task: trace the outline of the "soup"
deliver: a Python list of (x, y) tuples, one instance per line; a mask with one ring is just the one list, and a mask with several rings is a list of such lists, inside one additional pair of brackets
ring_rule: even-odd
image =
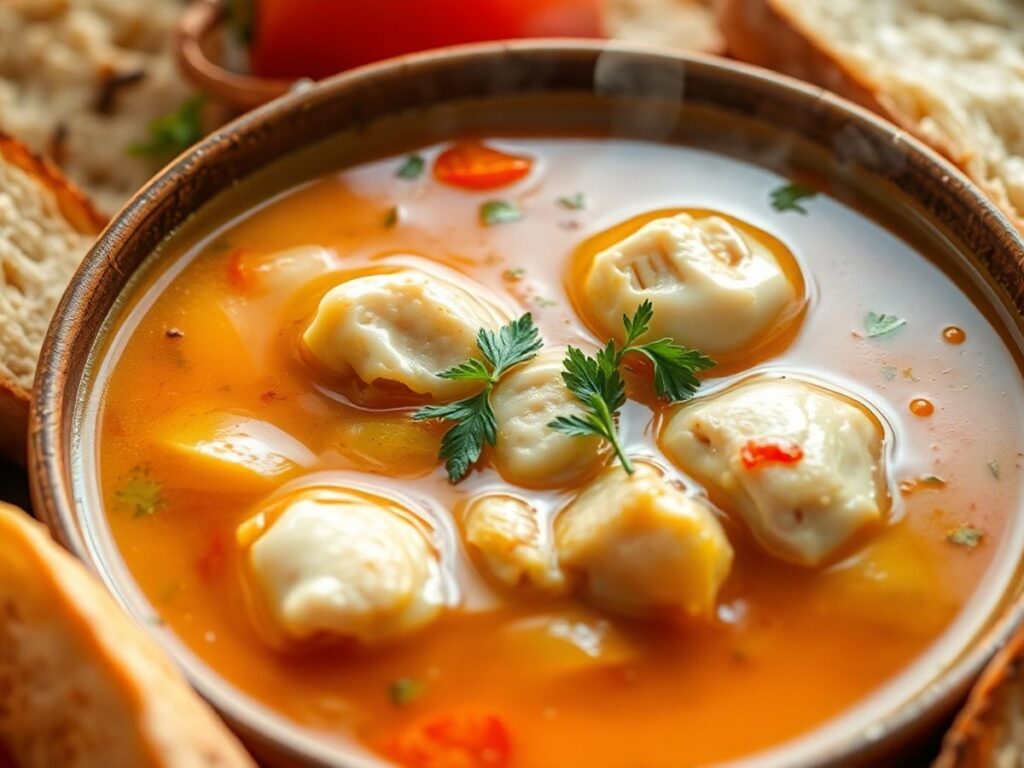
[(171, 238), (116, 319), (97, 374), (95, 460), (106, 517), (123, 560), (161, 618), (207, 665), (252, 699), (350, 756), (373, 756), (410, 766), (691, 765), (751, 755), (807, 734), (951, 660), (946, 640), (991, 607), (1008, 574), (995, 566), (1013, 541), (1009, 511), (1019, 506), (1022, 378), (982, 292), (961, 288), (937, 240), (898, 237), (873, 218), (827, 195), (748, 162), (696, 148), (599, 137), (463, 137), (346, 168), (271, 194), (243, 184), (222, 208)]

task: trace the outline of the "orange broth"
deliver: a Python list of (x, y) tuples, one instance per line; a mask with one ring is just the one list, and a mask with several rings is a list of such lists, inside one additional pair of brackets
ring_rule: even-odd
[[(203, 233), (197, 244), (172, 238), (116, 327), (105, 356), (97, 455), (106, 516), (124, 562), (160, 616), (196, 655), (243, 693), (343, 750), (374, 751), (406, 724), (432, 714), (470, 708), (497, 714), (510, 732), (512, 766), (683, 766), (746, 756), (807, 734), (884, 688), (940, 643), (958, 616), (992, 598), (984, 589), (1009, 535), (1008, 512), (1019, 507), (1022, 384), (1016, 360), (988, 319), (940, 266), (942, 254), (923, 255), (876, 223), (824, 194), (804, 202), (808, 214), (773, 210), (768, 194), (787, 179), (745, 162), (690, 148), (597, 138), (502, 138), (492, 145), (536, 160), (529, 176), (502, 190), (475, 193), (444, 186), (430, 174), (430, 162), (447, 144), (423, 149), (428, 171), (414, 181), (395, 178), (402, 156), (370, 162), (303, 184)], [(737, 555), (714, 618), (672, 627), (612, 619), (577, 599), (536, 600), (509, 593), (482, 577), (460, 542), (452, 511), (476, 493), (508, 487), (488, 464), (453, 486), (436, 457), (443, 425), (410, 422), (408, 407), (374, 411), (350, 404), (303, 356), (299, 339), (321, 296), (351, 271), (379, 268), (381, 257), (408, 254), (450, 265), (535, 317), (547, 344), (601, 343), (573, 308), (573, 257), (588, 239), (661, 209), (711, 209), (768, 233), (792, 254), (808, 285), (809, 301), (795, 325), (748, 361), (708, 372), (702, 393), (759, 371), (785, 370), (822, 379), (865, 399), (887, 424), (886, 469), (893, 497), (886, 524), (844, 559), (820, 570), (791, 567), (757, 551), (738, 518), (720, 513)], [(315, 478), (355, 483), (413, 500), (427, 511), (462, 600), (431, 627), (383, 648), (274, 650), (253, 630), (239, 582), (234, 530), (273, 489), (206, 477), (198, 486), (187, 469), (166, 461), (166, 429), (225, 407), (268, 423), (297, 438), (316, 454)], [(238, 283), (237, 260), (303, 244), (334, 249), (338, 266), (294, 292)], [(663, 458), (655, 441), (661, 405), (630, 401), (621, 418), (631, 454), (651, 457), (694, 493), (701, 490)], [(518, 202), (521, 220), (485, 228), (478, 217), (480, 204), (496, 197)], [(604, 639), (594, 654), (551, 638), (551, 625), (583, 627)], [(890, 336), (865, 338), (863, 321), (868, 310), (898, 315), (908, 323)], [(515, 490), (533, 501), (549, 521), (575, 490)], [(398, 703), (389, 692), (399, 679), (416, 680), (418, 696)], [(949, 541), (965, 525), (982, 534), (975, 547)], [(914, 397), (931, 400), (935, 412), (923, 419), (907, 410)], [(159, 489), (151, 508), (140, 509), (133, 491)], [(581, 191), (588, 203), (578, 211), (558, 202)], [(963, 329), (964, 344), (945, 343), (944, 328)]]

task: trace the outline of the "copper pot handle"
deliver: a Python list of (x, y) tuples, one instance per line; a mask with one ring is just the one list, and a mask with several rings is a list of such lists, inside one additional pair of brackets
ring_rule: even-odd
[(218, 101), (241, 110), (246, 110), (259, 106), (288, 92), (293, 83), (289, 80), (262, 78), (233, 72), (209, 58), (203, 44), (211, 35), (221, 32), (226, 15), (226, 6), (219, 0), (194, 0), (184, 11), (175, 29), (173, 44), (176, 61), (185, 78), (194, 86)]

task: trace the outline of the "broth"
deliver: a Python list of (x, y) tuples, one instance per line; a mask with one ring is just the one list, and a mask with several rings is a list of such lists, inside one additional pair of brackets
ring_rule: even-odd
[[(377, 752), (401, 727), (436, 713), (475, 707), (498, 715), (511, 734), (511, 766), (681, 766), (745, 756), (811, 732), (885, 687), (936, 644), (977, 597), (998, 558), (1020, 497), (1019, 464), (1024, 390), (1016, 361), (986, 316), (941, 267), (943, 253), (922, 254), (865, 216), (824, 194), (806, 202), (807, 214), (772, 209), (768, 194), (788, 180), (768, 170), (699, 149), (616, 139), (514, 137), (488, 140), (494, 146), (536, 159), (529, 177), (497, 192), (469, 192), (442, 185), (428, 172), (414, 182), (395, 178), (402, 156), (373, 161), (299, 185), (190, 240), (172, 238), (114, 329), (98, 384), (101, 426), (95, 451), (107, 520), (128, 569), (167, 625), (206, 663), (248, 696), (344, 749)], [(462, 543), (452, 512), (476, 494), (509, 488), (488, 463), (454, 486), (436, 458), (443, 425), (408, 421), (408, 410), (355, 406), (304, 358), (297, 341), (325, 292), (349, 273), (378, 270), (389, 259), (426, 258), (459, 270), (534, 318), (548, 344), (602, 344), (575, 309), (573, 260), (583, 242), (659, 210), (716, 210), (776, 237), (793, 255), (807, 283), (808, 301), (797, 322), (753, 359), (710, 370), (698, 397), (757, 374), (782, 371), (825, 381), (868, 402), (887, 426), (884, 453), (893, 498), (884, 524), (843, 559), (816, 570), (791, 566), (761, 552), (738, 517), (719, 515), (736, 555), (713, 620), (668, 627), (614, 618), (575, 598), (543, 600), (512, 594), (483, 577)], [(166, 458), (166, 424), (196, 421), (225, 408), (273, 425), (303, 443), (316, 457), (307, 474), (288, 483), (340, 482), (410, 500), (427, 512), (460, 602), (430, 627), (380, 648), (274, 650), (253, 627), (240, 583), (234, 531), (274, 486), (252, 487), (213, 475), (200, 483)], [(230, 275), (241, 254), (262, 254), (306, 244), (334, 249), (339, 266), (290, 295), (272, 288), (240, 292)], [(656, 441), (663, 405), (630, 400), (620, 424), (631, 455), (649, 458), (695, 494), (703, 491), (662, 455)], [(604, 658), (539, 641), (553, 624), (605, 634)], [(479, 206), (495, 196), (515, 200), (525, 213), (521, 221), (482, 227)], [(548, 525), (576, 489), (515, 491), (534, 502)], [(866, 339), (862, 320), (870, 310), (907, 319), (897, 333)], [(417, 696), (396, 702), (394, 685), (415, 680)], [(909, 409), (918, 397), (932, 402), (935, 412), (921, 417)], [(559, 199), (584, 192), (587, 207), (573, 210)], [(421, 150), (429, 165), (444, 145)], [(951, 326), (961, 330), (964, 343), (949, 343)]]

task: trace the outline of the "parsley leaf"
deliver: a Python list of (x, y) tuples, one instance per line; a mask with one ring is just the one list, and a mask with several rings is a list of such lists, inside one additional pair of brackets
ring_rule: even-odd
[(148, 466), (136, 466), (131, 471), (130, 476), (123, 486), (114, 494), (114, 498), (120, 503), (132, 510), (135, 517), (145, 517), (154, 514), (163, 504), (163, 493), (161, 485), (150, 478)]
[(202, 115), (205, 99), (201, 96), (194, 96), (183, 103), (173, 112), (153, 120), (148, 127), (148, 140), (130, 146), (128, 151), (137, 156), (149, 157), (160, 163), (166, 162), (184, 151), (204, 137), (205, 133), (203, 126)]
[(973, 549), (978, 547), (984, 537), (984, 531), (972, 525), (961, 525), (947, 532), (946, 538), (949, 543)]
[(986, 465), (989, 471), (993, 478), (997, 480), (1000, 479), (1001, 474), (1000, 465), (997, 459), (992, 459)]
[(403, 677), (393, 682), (389, 687), (389, 696), (393, 704), (398, 707), (403, 707), (423, 695), (426, 687), (424, 683), (413, 678)]
[(440, 377), (453, 380), (476, 381), (484, 384), (482, 391), (471, 397), (452, 403), (423, 406), (412, 415), (414, 420), (442, 420), (455, 422), (442, 438), (440, 458), (444, 459), (449, 478), (454, 483), (459, 482), (479, 459), (485, 445), (495, 445), (497, 438), (497, 423), (489, 398), (494, 386), (508, 369), (534, 358), (542, 346), (539, 331), (533, 323), (531, 315), (528, 313), (502, 327), (497, 333), (482, 328), (477, 335), (477, 346), (491, 369), (483, 362), (474, 358), (441, 372)]
[(587, 199), (584, 193), (579, 192), (573, 195), (560, 197), (558, 201), (561, 206), (570, 210), (581, 210), (587, 207)]
[(800, 201), (813, 198), (818, 194), (816, 190), (800, 184), (792, 182), (774, 189), (770, 194), (771, 204), (776, 211), (783, 212), (789, 210), (795, 211), (803, 215), (807, 215), (807, 210), (801, 205)]
[(481, 205), (480, 210), (480, 219), (482, 224), (489, 227), (505, 223), (510, 223), (520, 220), (523, 216), (521, 209), (515, 203), (505, 200), (492, 200)]
[(549, 423), (548, 427), (571, 436), (597, 436), (609, 441), (627, 473), (632, 474), (634, 469), (625, 453), (617, 432), (615, 416), (626, 402), (625, 386), (619, 368), (627, 352), (638, 352), (653, 362), (655, 387), (658, 396), (675, 403), (691, 398), (700, 386), (696, 373), (714, 366), (714, 361), (700, 352), (676, 344), (668, 337), (642, 344), (636, 342), (649, 331), (654, 312), (652, 302), (644, 301), (631, 317), (624, 315), (625, 343), (620, 348), (613, 339), (593, 356), (587, 356), (580, 349), (570, 346), (563, 362), (563, 379), (568, 389), (585, 408), (584, 414), (559, 417)]
[(418, 179), (424, 172), (426, 165), (425, 159), (420, 154), (410, 154), (398, 169), (396, 173), (396, 177), (407, 181), (413, 181)]
[(864, 324), (867, 337), (872, 338), (890, 334), (906, 324), (906, 320), (897, 316), (869, 311), (865, 317)]

